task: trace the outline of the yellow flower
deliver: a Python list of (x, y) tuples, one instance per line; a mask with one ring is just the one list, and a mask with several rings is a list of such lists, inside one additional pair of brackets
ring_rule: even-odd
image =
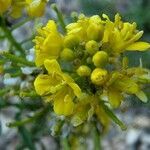
[(44, 65), (46, 69), (48, 72), (48, 74), (44, 75), (40, 75), (36, 78), (34, 83), (35, 89), (38, 94), (42, 96), (45, 96), (48, 102), (52, 100), (54, 101), (54, 110), (56, 114), (61, 115), (65, 115), (65, 116), (73, 114), (74, 106), (73, 98), (78, 97), (80, 97), (81, 93), (81, 91), (79, 87), (70, 76), (62, 72), (60, 67), (58, 63), (55, 59), (50, 60), (46, 59), (44, 62)]
[(101, 19), (98, 15), (93, 16), (89, 18), (84, 16), (82, 13), (79, 17), (78, 21), (76, 23), (72, 23), (66, 26), (67, 30), (67, 34), (69, 35), (73, 35), (77, 36), (80, 40), (81, 41), (96, 40), (100, 40), (102, 38), (103, 34), (103, 30), (104, 30)]
[(46, 2), (48, 1), (44, 0), (26, 0), (27, 5), (26, 8), (28, 15), (32, 17), (41, 17), (44, 13), (46, 5)]
[(109, 80), (108, 81), (105, 86), (107, 87), (107, 89), (106, 93), (104, 91), (104, 96), (105, 94), (107, 95), (109, 102), (110, 103), (112, 107), (116, 108), (119, 107), (124, 98), (123, 94), (133, 94), (137, 96), (138, 98), (144, 102), (148, 101), (147, 100), (147, 98), (143, 91), (142, 91), (140, 86), (138, 84), (136, 80), (138, 79), (134, 77), (136, 76), (133, 76), (133, 75), (129, 77), (126, 75), (122, 74), (118, 72), (113, 72)]
[(39, 35), (35, 37), (35, 39), (34, 41), (36, 45), (35, 46), (35, 56), (36, 54), (35, 62), (37, 66), (39, 66), (43, 65), (45, 59), (57, 59), (59, 56), (62, 49), (63, 43), (63, 38), (61, 34), (57, 31), (57, 27), (54, 21), (52, 20), (50, 20), (45, 27), (42, 28), (38, 30)]
[(135, 51), (135, 50), (142, 51), (146, 50), (150, 48), (150, 44), (146, 42), (138, 41), (141, 37), (143, 35), (143, 31), (139, 31), (136, 29), (136, 25), (137, 26), (135, 22), (131, 24), (132, 23), (125, 22), (125, 23), (121, 21), (121, 16), (120, 18), (119, 14), (116, 14), (114, 22), (110, 21), (109, 17), (104, 14), (103, 13), (103, 17), (107, 20), (105, 22), (105, 26), (104, 35), (102, 41), (104, 45), (108, 44), (108, 49), (110, 49), (114, 52), (119, 53), (123, 52), (124, 50)]
[[(138, 41), (144, 32), (136, 30), (136, 23), (130, 23), (121, 21), (121, 17), (117, 14), (114, 21), (111, 21), (107, 15), (103, 14), (102, 19), (97, 15), (90, 17), (86, 17), (81, 13), (77, 21), (66, 26), (67, 32), (63, 37), (58, 31), (55, 22), (50, 20), (47, 25), (38, 31), (39, 35), (34, 40), (36, 44), (35, 46), (36, 58), (35, 62), (38, 67), (44, 65), (48, 73), (39, 75), (35, 80), (34, 84), (36, 92), (43, 97), (44, 97), (47, 102), (53, 102), (54, 110), (56, 114), (61, 115), (70, 116), (73, 125), (77, 126), (92, 118), (97, 118), (104, 129), (108, 129), (110, 121), (109, 117), (115, 120), (114, 115), (108, 111), (107, 104), (112, 108), (118, 108), (123, 100), (124, 100), (126, 95), (134, 95), (144, 102), (148, 100), (145, 94), (142, 90), (143, 84), (150, 82), (150, 72), (142, 67), (132, 68), (128, 68), (128, 59), (125, 57), (121, 59), (120, 54), (127, 50), (133, 50), (143, 51), (150, 48), (150, 44), (145, 42)], [(68, 70), (68, 74), (64, 73), (61, 69), (57, 61), (58, 60), (61, 64), (64, 70)], [(85, 92), (81, 94), (81, 88)], [(80, 87), (74, 82), (76, 81), (80, 86)], [(106, 104), (102, 105), (106, 102)]]
[(105, 130), (107, 130), (109, 126), (110, 122), (110, 120), (106, 113), (105, 112), (103, 108), (99, 102), (100, 101), (98, 97), (98, 96), (93, 95), (89, 95), (84, 93), (79, 99), (78, 103), (75, 106), (75, 111), (71, 121), (74, 126), (77, 126), (81, 124), (86, 120), (90, 121), (89, 120), (93, 117), (91, 116), (96, 115), (97, 118), (103, 126)]
[(11, 5), (12, 0), (0, 0), (0, 14), (1, 14), (8, 10), (8, 9)]

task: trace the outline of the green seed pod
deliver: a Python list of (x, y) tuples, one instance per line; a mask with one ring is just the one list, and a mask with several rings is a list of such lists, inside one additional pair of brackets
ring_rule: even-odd
[(88, 26), (87, 31), (87, 36), (89, 40), (96, 40), (97, 41), (102, 39), (103, 35), (104, 29), (103, 25), (99, 24), (99, 25), (95, 23), (92, 23)]
[(71, 48), (72, 49), (77, 46), (78, 46), (79, 42), (79, 38), (77, 36), (73, 35), (67, 35), (64, 40), (64, 47)]
[(86, 49), (89, 54), (92, 55), (96, 53), (99, 49), (99, 46), (97, 42), (93, 40), (89, 41), (88, 41), (85, 46)]
[(64, 48), (62, 52), (60, 53), (60, 57), (62, 60), (71, 61), (74, 59), (74, 54), (72, 50), (68, 48)]
[(98, 68), (94, 69), (94, 70), (91, 74), (91, 79), (92, 83), (96, 85), (100, 85), (104, 84), (107, 79), (108, 74), (107, 70), (99, 68)]
[(87, 66), (84, 65), (80, 66), (77, 70), (77, 74), (80, 76), (89, 76), (91, 73), (91, 69)]
[(107, 53), (104, 51), (100, 51), (98, 52), (93, 56), (92, 60), (95, 66), (97, 67), (101, 67), (105, 66), (108, 62), (108, 58), (109, 58)]

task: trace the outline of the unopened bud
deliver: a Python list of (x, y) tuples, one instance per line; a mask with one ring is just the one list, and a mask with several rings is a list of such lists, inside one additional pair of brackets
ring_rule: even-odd
[(80, 76), (89, 76), (91, 73), (91, 69), (87, 66), (84, 65), (80, 66), (77, 70), (77, 74)]
[(86, 60), (87, 64), (91, 64), (92, 62), (92, 58), (90, 57), (89, 56)]
[(99, 24), (99, 25), (95, 23), (92, 23), (88, 26), (87, 31), (87, 36), (89, 40), (97, 40), (95, 41), (102, 39), (103, 34), (104, 30), (104, 29), (103, 25)]
[(105, 66), (108, 62), (108, 54), (104, 51), (100, 51), (98, 52), (93, 56), (92, 60), (95, 66), (97, 67), (101, 67)]
[(86, 49), (89, 54), (92, 55), (98, 51), (99, 50), (99, 46), (97, 42), (93, 40), (89, 41), (88, 41), (85, 46)]
[(97, 68), (92, 72), (91, 77), (91, 79), (92, 83), (96, 85), (100, 85), (104, 84), (107, 79), (108, 74), (107, 70), (99, 68)]
[(71, 61), (74, 59), (74, 54), (72, 50), (68, 48), (64, 48), (60, 55), (60, 56), (62, 60)]

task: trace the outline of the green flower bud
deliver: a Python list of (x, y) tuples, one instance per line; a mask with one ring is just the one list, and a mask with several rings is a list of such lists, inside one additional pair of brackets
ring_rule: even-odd
[(74, 54), (72, 50), (68, 48), (64, 48), (62, 52), (60, 53), (60, 57), (62, 60), (71, 61), (74, 59)]
[(101, 67), (105, 66), (108, 62), (108, 54), (104, 51), (100, 51), (98, 52), (93, 56), (92, 60), (95, 66), (97, 67)]
[(87, 31), (87, 36), (89, 40), (97, 40), (95, 41), (102, 39), (103, 35), (104, 29), (103, 25), (99, 24), (100, 25), (93, 23), (92, 23), (88, 26)]
[(91, 73), (91, 69), (87, 66), (84, 65), (80, 66), (77, 70), (77, 74), (80, 76), (89, 76)]
[(86, 60), (87, 64), (91, 64), (92, 62), (92, 58), (90, 57), (89, 56)]
[(78, 58), (76, 58), (73, 62), (73, 63), (75, 66), (76, 67), (80, 66), (81, 64), (81, 60)]
[(97, 42), (93, 40), (89, 41), (88, 41), (85, 46), (86, 49), (89, 54), (92, 55), (98, 51), (99, 50), (99, 46)]
[(92, 72), (91, 77), (91, 79), (92, 83), (96, 85), (100, 85), (104, 84), (104, 83), (107, 79), (108, 74), (107, 70), (99, 68), (97, 68)]
[(64, 40), (64, 47), (71, 48), (72, 49), (77, 46), (78, 46), (79, 42), (79, 38), (77, 36), (73, 35), (67, 35)]

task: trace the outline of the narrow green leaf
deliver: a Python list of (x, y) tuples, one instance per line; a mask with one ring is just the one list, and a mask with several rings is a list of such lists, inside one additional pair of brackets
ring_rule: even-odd
[(57, 16), (59, 22), (61, 26), (64, 33), (66, 32), (66, 27), (62, 13), (61, 13), (57, 7), (57, 5), (55, 3), (51, 5), (51, 7), (55, 12)]
[(103, 103), (105, 102), (101, 102), (102, 105), (104, 109), (107, 114), (115, 123), (119, 125), (122, 130), (126, 130), (127, 128), (125, 124), (119, 119), (118, 118), (108, 106)]
[(21, 57), (16, 56), (7, 52), (4, 52), (0, 53), (4, 58), (9, 60), (18, 64), (18, 63), (23, 64), (23, 65), (32, 67), (35, 66), (34, 62), (27, 61), (27, 60)]
[(13, 122), (7, 124), (8, 127), (14, 127), (19, 126), (17, 127), (22, 126), (24, 125), (32, 122), (37, 119), (41, 117), (46, 113), (47, 113), (49, 109), (49, 105), (47, 106), (38, 112), (33, 115), (35, 116), (32, 116), (32, 117), (17, 121)]
[(35, 148), (34, 144), (32, 140), (31, 134), (29, 132), (26, 128), (22, 126), (23, 127), (18, 127), (18, 130), (20, 134), (22, 137), (24, 144), (31, 150), (35, 150)]

